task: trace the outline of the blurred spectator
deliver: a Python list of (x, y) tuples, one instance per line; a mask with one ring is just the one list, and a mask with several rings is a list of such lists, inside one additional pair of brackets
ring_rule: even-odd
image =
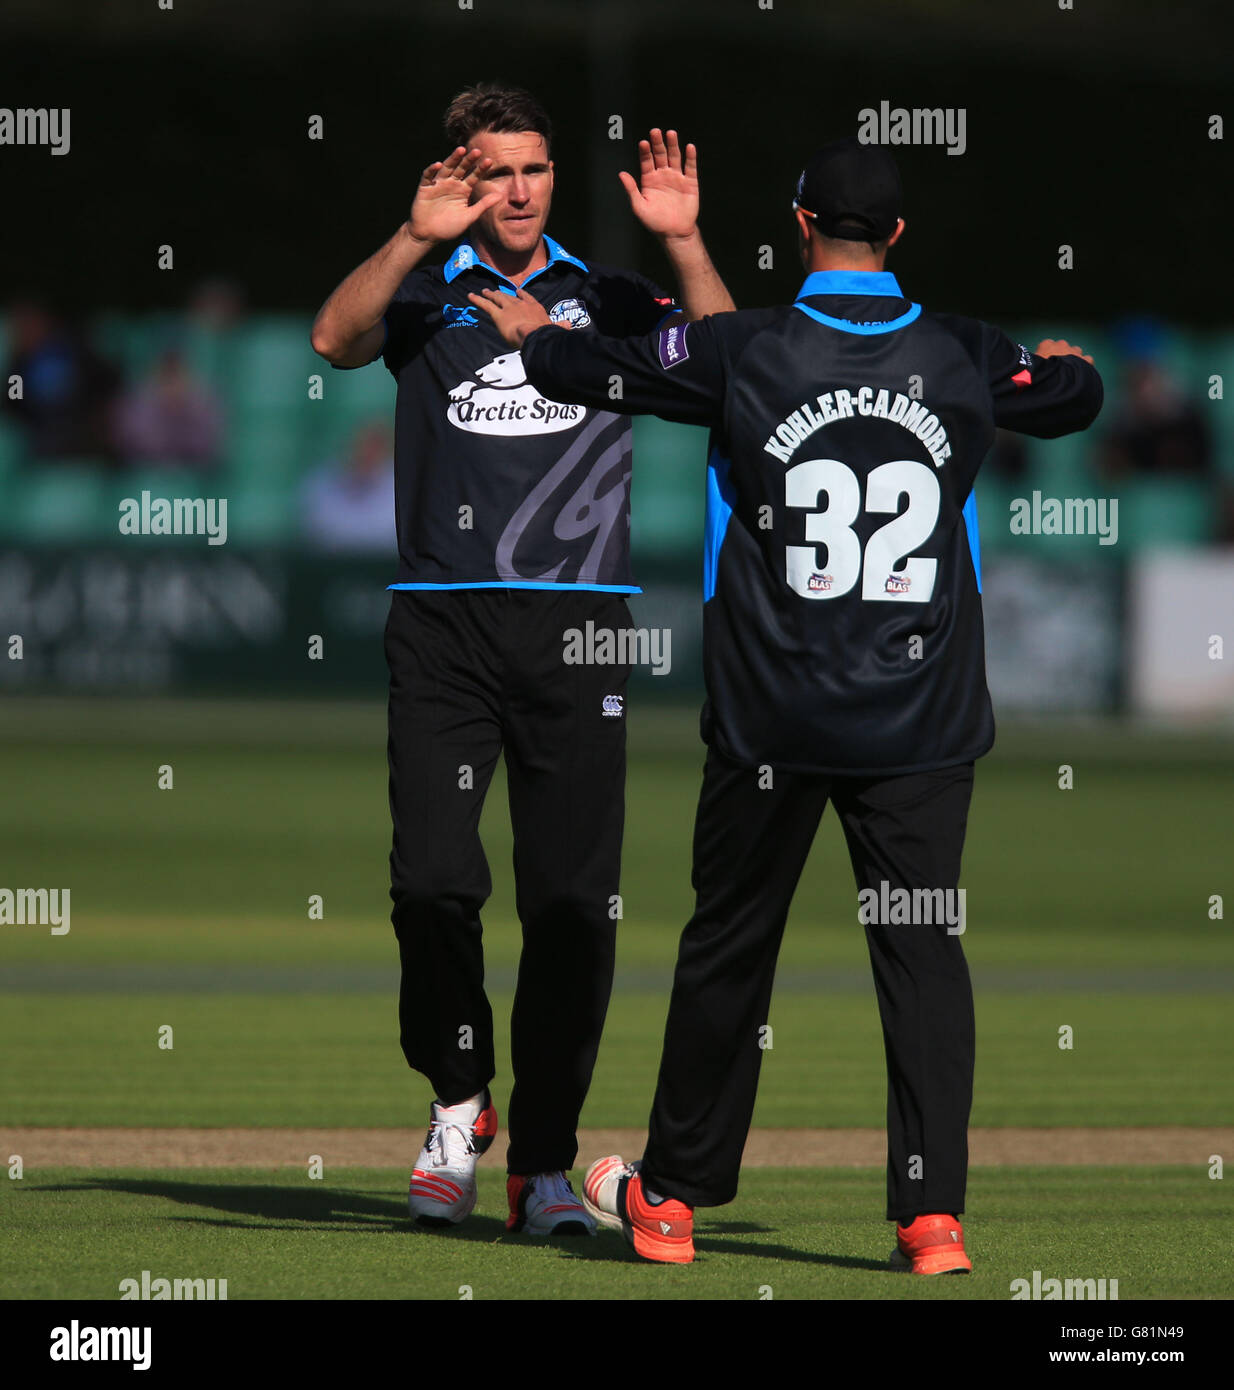
[(6, 383), (13, 376), (21, 377), (21, 399), (11, 399), (8, 388), (3, 393), (4, 404), (22, 427), (30, 456), (39, 459), (94, 457), (115, 460), (116, 446), (111, 427), (112, 408), (120, 385), (120, 372), (95, 351), (81, 332), (68, 326), (42, 305), (30, 301), (14, 304), (10, 314), (9, 360), (4, 373)]
[(224, 333), (235, 327), (243, 317), (245, 309), (244, 292), (237, 282), (220, 276), (202, 281), (192, 292), (187, 307), (191, 326), (208, 333)]
[(396, 544), (394, 505), (392, 439), (385, 423), (373, 423), (362, 426), (354, 435), (346, 458), (340, 463), (332, 463), (310, 475), (305, 481), (303, 499), (303, 529), (306, 538), (324, 550), (392, 553)]
[(128, 460), (208, 466), (217, 462), (223, 427), (222, 407), (206, 386), (195, 379), (178, 349), (166, 349), (157, 361), (152, 375), (124, 398), (117, 409), (116, 434), (122, 451)]
[(1109, 477), (1130, 474), (1178, 477), (1203, 477), (1211, 475), (1214, 458), (1207, 421), (1197, 402), (1187, 397), (1161, 362), (1162, 332), (1152, 321), (1142, 320), (1123, 325), (1116, 338), (1124, 357), (1120, 398), (1101, 452), (1102, 468)]

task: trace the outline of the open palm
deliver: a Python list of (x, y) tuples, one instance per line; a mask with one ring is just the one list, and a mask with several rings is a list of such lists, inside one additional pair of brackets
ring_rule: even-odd
[(699, 208), (699, 196), (696, 150), (694, 144), (686, 144), (683, 156), (676, 131), (663, 132), (657, 128), (650, 130), (650, 138), (639, 142), (639, 181), (623, 170), (619, 176), (629, 196), (634, 214), (653, 234), (672, 237), (690, 235), (696, 227)]
[(489, 158), (480, 159), (480, 150), (458, 147), (445, 161), (432, 164), (424, 170), (410, 211), (409, 222), (412, 234), (424, 242), (450, 241), (468, 229), (484, 211), (501, 200), (501, 193), (494, 192), (474, 203), (470, 202), (478, 177), (493, 161)]

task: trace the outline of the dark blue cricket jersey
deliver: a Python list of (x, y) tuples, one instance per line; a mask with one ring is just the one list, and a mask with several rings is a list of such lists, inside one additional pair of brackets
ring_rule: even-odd
[(560, 400), (598, 404), (615, 376), (622, 380), (621, 410), (710, 427), (704, 588), (705, 737), (736, 762), (814, 772), (880, 776), (925, 771), (973, 760), (992, 746), (994, 726), (986, 679), (973, 485), (997, 426), (1047, 438), (1088, 427), (1103, 402), (1099, 373), (1077, 356), (1040, 358), (982, 321), (925, 311), (904, 297), (893, 274), (835, 271), (810, 274), (793, 305), (715, 315), (626, 340), (543, 328), (528, 336), (521, 351), (530, 381)]
[[(631, 433), (630, 420), (603, 407), (557, 402), (527, 381), (519, 352), (507, 348), (488, 316), (469, 303), (468, 294), (495, 287), (514, 294), (513, 285), (463, 241), (442, 266), (416, 267), (401, 284), (385, 315), (387, 335), (381, 356), (396, 380), (395, 495), (399, 564), (394, 589), (505, 587), (586, 589), (636, 593), (629, 562)], [(644, 333), (680, 312), (670, 296), (640, 274), (587, 264), (545, 236), (549, 262), (520, 286), (541, 302), (554, 320), (570, 324), (581, 337), (601, 332), (616, 336)]]

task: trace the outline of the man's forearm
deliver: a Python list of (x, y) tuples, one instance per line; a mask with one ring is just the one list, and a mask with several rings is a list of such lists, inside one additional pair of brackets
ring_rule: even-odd
[(432, 244), (412, 236), (406, 221), (391, 239), (371, 257), (345, 278), (322, 306), (313, 325), (312, 342), (315, 351), (328, 360), (343, 365), (360, 365), (353, 358), (372, 347), (365, 360), (369, 360), (380, 347), (379, 341), (373, 344), (382, 319), (401, 282), (432, 248)]
[(697, 228), (687, 237), (676, 238), (665, 237), (663, 241), (666, 254), (673, 266), (684, 311), (688, 320), (698, 320), (706, 315), (736, 310), (735, 304), (712, 262)]

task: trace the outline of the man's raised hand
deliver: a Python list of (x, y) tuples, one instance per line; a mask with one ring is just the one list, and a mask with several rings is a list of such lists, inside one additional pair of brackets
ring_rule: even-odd
[(471, 293), (468, 297), (471, 302), (488, 313), (505, 342), (515, 348), (520, 348), (529, 333), (552, 322), (543, 306), (533, 297), (519, 288), (514, 295), (490, 289), (479, 294)]
[(654, 128), (649, 133), (650, 139), (639, 141), (639, 181), (623, 170), (619, 176), (629, 196), (633, 212), (649, 231), (664, 238), (687, 237), (696, 231), (699, 206), (696, 147), (687, 143), (683, 155), (676, 131)]
[(473, 203), (471, 199), (477, 180), (492, 163), (491, 158), (481, 158), (481, 150), (458, 147), (446, 160), (433, 163), (423, 171), (408, 218), (408, 231), (413, 238), (426, 244), (451, 240), (465, 232), (486, 210), (501, 201), (501, 192), (493, 192)]

